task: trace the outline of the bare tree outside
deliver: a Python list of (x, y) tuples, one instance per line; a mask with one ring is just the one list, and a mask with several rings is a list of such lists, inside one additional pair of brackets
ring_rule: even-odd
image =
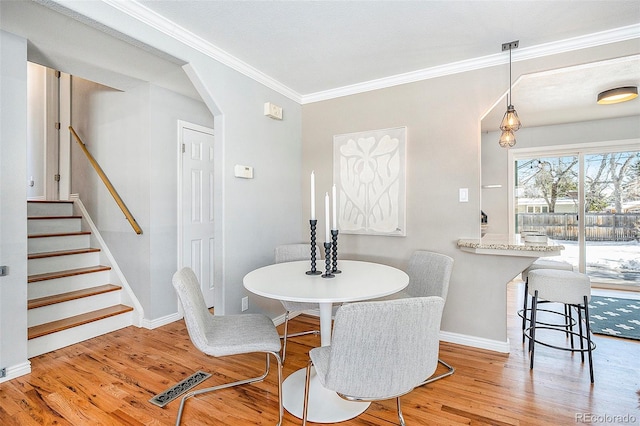
[[(516, 163), (516, 232), (531, 230), (543, 232), (550, 238), (556, 240), (567, 247), (562, 256), (573, 257), (572, 263), (577, 267), (578, 251), (578, 234), (583, 228), (586, 243), (587, 263), (587, 273), (605, 282), (622, 282), (640, 287), (640, 151), (584, 154), (583, 192), (585, 209), (584, 214), (578, 214), (579, 176), (579, 159), (577, 155), (520, 159)], [(584, 221), (584, 228), (579, 227), (580, 221)]]

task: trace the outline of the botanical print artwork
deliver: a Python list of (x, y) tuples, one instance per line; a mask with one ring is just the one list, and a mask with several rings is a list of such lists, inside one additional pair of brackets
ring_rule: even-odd
[(338, 227), (341, 233), (405, 236), (405, 161), (406, 127), (395, 128), (339, 135), (334, 136), (334, 181), (338, 190)]

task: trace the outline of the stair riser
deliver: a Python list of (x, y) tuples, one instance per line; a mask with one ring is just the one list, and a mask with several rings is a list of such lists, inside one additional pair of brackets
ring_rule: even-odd
[(28, 239), (28, 254), (74, 249), (87, 248), (90, 246), (90, 235), (61, 236), (57, 237), (33, 238)]
[(73, 328), (37, 338), (28, 341), (28, 358), (30, 358), (86, 340), (111, 332), (124, 328), (132, 324), (133, 318), (132, 312), (128, 312), (123, 314), (118, 315)]
[(66, 318), (74, 316), (119, 304), (120, 302), (120, 290), (106, 293), (51, 305), (29, 310), (28, 319), (28, 327), (34, 326)]
[(29, 300), (68, 292), (110, 283), (110, 271), (102, 271), (93, 273), (42, 281), (29, 283), (27, 288)]
[(30, 275), (46, 273), (93, 266), (100, 264), (100, 252), (94, 252), (92, 253), (86, 253), (70, 255), (49, 257), (36, 259), (30, 259), (28, 262), (28, 274)]
[(28, 235), (47, 234), (51, 234), (69, 232), (76, 232), (81, 231), (81, 227), (82, 223), (80, 218), (69, 218), (59, 219), (28, 219)]
[(73, 214), (73, 203), (37, 203), (27, 202), (27, 212), (28, 216), (68, 216)]

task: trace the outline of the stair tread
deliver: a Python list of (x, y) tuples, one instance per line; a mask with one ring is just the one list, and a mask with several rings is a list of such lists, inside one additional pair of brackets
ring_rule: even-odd
[(121, 290), (121, 287), (113, 284), (106, 284), (104, 285), (78, 290), (58, 294), (34, 299), (28, 301), (28, 309), (32, 309), (82, 298), (106, 293), (114, 291)]
[(32, 339), (68, 329), (92, 322), (107, 318), (113, 316), (128, 312), (133, 311), (133, 308), (129, 306), (119, 304), (110, 307), (63, 319), (31, 327), (28, 328), (28, 339)]
[(28, 238), (43, 238), (50, 237), (71, 236), (85, 235), (89, 235), (92, 233), (89, 231), (79, 231), (75, 232), (70, 232), (56, 233), (38, 234), (34, 234), (28, 235)]
[(34, 253), (28, 254), (28, 260), (62, 256), (90, 253), (100, 252), (100, 248), (94, 248), (88, 247), (90, 248), (86, 248), (67, 250), (61, 250), (57, 251), (45, 252)]
[(83, 216), (75, 215), (65, 215), (61, 216), (60, 215), (56, 216), (28, 216), (27, 219), (30, 220), (47, 220), (66, 219), (81, 219), (82, 217)]
[(110, 270), (111, 266), (97, 265), (95, 266), (72, 269), (39, 274), (29, 275), (28, 278), (28, 283), (36, 282), (60, 278), (103, 271)]
[(44, 203), (59, 204), (73, 204), (73, 201), (69, 200), (27, 200), (27, 203)]

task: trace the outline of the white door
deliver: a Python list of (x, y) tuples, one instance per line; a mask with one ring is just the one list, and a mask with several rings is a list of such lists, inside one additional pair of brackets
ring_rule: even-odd
[(185, 122), (179, 122), (179, 146), (182, 151), (180, 212), (182, 233), (180, 267), (188, 266), (192, 268), (198, 278), (201, 285), (203, 294), (208, 307), (214, 307), (214, 203), (213, 191), (214, 187), (214, 130)]

